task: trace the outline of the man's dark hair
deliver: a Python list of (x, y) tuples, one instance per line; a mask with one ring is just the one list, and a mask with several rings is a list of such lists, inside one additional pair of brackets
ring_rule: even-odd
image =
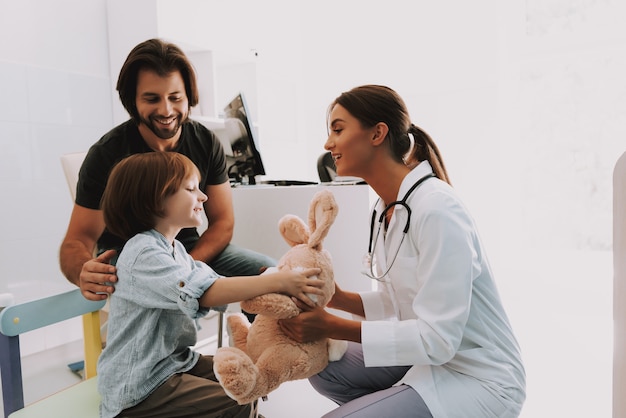
[(180, 72), (184, 82), (189, 108), (196, 106), (199, 100), (199, 96), (195, 72), (192, 64), (182, 50), (177, 46), (159, 39), (150, 39), (139, 44), (130, 52), (120, 71), (116, 88), (119, 93), (120, 100), (132, 119), (139, 123), (139, 116), (136, 105), (136, 95), (139, 70), (148, 70), (153, 71), (160, 76), (164, 77), (176, 71)]

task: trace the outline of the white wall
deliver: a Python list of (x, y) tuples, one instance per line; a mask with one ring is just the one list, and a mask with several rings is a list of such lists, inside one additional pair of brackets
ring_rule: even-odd
[[(316, 179), (315, 163), (326, 137), (325, 116), (326, 106), (341, 92), (363, 83), (383, 83), (395, 88), (406, 100), (415, 123), (426, 129), (439, 144), (454, 183), (478, 221), (523, 350), (528, 370), (529, 396), (523, 416), (608, 416), (610, 411), (611, 307), (611, 170), (624, 149), (626, 100), (626, 35), (622, 28), (626, 10), (620, 0), (531, 0), (425, 1), (285, 1), (155, 0), (163, 36), (213, 50), (225, 59), (217, 70), (216, 101), (219, 108), (237, 89), (236, 68), (258, 119), (261, 148), (269, 178)], [(47, 291), (65, 283), (58, 270), (57, 250), (69, 216), (70, 202), (58, 159), (61, 153), (85, 149), (112, 126), (112, 84), (117, 74), (109, 75), (106, 0), (0, 1), (0, 142), (0, 186), (2, 190), (0, 250), (0, 292), (18, 290), (23, 283), (39, 283), (32, 289)]]
[[(0, 6), (0, 130), (0, 188), (3, 198), (0, 207), (0, 267), (0, 293), (11, 292), (19, 300), (71, 288), (59, 271), (57, 258), (58, 248), (65, 231), (72, 203), (59, 160), (61, 154), (85, 149), (111, 126), (111, 105), (108, 67), (105, 1), (2, 1)], [(47, 331), (44, 338), (30, 334), (24, 336), (22, 345), (26, 352), (35, 351), (80, 334), (80, 326), (74, 326), (60, 338)]]

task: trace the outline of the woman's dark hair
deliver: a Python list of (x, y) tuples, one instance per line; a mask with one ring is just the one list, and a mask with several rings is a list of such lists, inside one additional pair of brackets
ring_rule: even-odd
[[(438, 148), (430, 136), (421, 129), (412, 123), (406, 106), (403, 100), (395, 91), (388, 87), (379, 85), (363, 85), (343, 93), (333, 101), (329, 107), (327, 118), (335, 105), (339, 104), (358, 120), (364, 128), (371, 128), (381, 121), (388, 126), (388, 142), (393, 156), (399, 161), (405, 161), (407, 165), (412, 165), (425, 160), (430, 163), (436, 176), (442, 180), (450, 183), (446, 169)], [(409, 134), (414, 138), (414, 144), (411, 152), (411, 142)]]
[(139, 70), (150, 70), (163, 77), (175, 71), (179, 71), (183, 79), (190, 109), (198, 104), (199, 98), (196, 76), (193, 66), (181, 49), (177, 46), (159, 39), (150, 39), (139, 44), (130, 52), (120, 71), (117, 83), (117, 88), (121, 102), (133, 120), (139, 122), (139, 116), (136, 106), (136, 94)]
[(157, 219), (166, 215), (164, 209), (164, 200), (178, 191), (185, 180), (194, 175), (200, 177), (199, 170), (189, 158), (176, 152), (149, 152), (129, 156), (117, 163), (110, 173), (101, 202), (101, 207), (107, 229), (113, 234), (125, 240), (129, 239), (136, 234), (154, 228)]

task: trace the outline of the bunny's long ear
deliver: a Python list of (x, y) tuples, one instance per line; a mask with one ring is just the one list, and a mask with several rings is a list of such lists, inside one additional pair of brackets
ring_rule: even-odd
[(319, 250), (322, 248), (322, 242), (326, 236), (338, 213), (338, 208), (333, 193), (325, 189), (316, 193), (313, 198), (309, 210), (309, 226), (311, 233), (308, 242), (309, 247)]
[(303, 244), (308, 242), (310, 233), (309, 229), (303, 221), (299, 217), (289, 214), (284, 216), (280, 219), (278, 224), (280, 233), (288, 244), (292, 247), (299, 244)]

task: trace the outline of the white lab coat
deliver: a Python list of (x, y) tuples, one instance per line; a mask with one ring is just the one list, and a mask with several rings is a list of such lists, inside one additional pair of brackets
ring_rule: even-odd
[[(525, 375), (519, 348), (500, 300), (485, 253), (470, 215), (451, 187), (437, 178), (425, 180), (406, 200), (412, 211), (409, 230), (388, 275), (389, 283), (379, 283), (378, 292), (361, 292), (367, 321), (362, 322), (362, 345), (366, 366), (414, 365), (398, 384), (408, 384), (420, 394), (435, 418), (457, 418), (518, 417), (525, 398)], [(396, 204), (386, 237), (381, 230), (376, 247), (376, 255), (382, 268), (379, 274), (386, 270), (398, 247), (407, 218), (407, 210)], [(400, 200), (418, 179), (433, 170), (428, 162), (422, 162), (405, 177), (396, 200)], [(375, 209), (379, 215), (384, 208), (380, 200)], [(379, 226), (376, 222), (373, 236)]]

